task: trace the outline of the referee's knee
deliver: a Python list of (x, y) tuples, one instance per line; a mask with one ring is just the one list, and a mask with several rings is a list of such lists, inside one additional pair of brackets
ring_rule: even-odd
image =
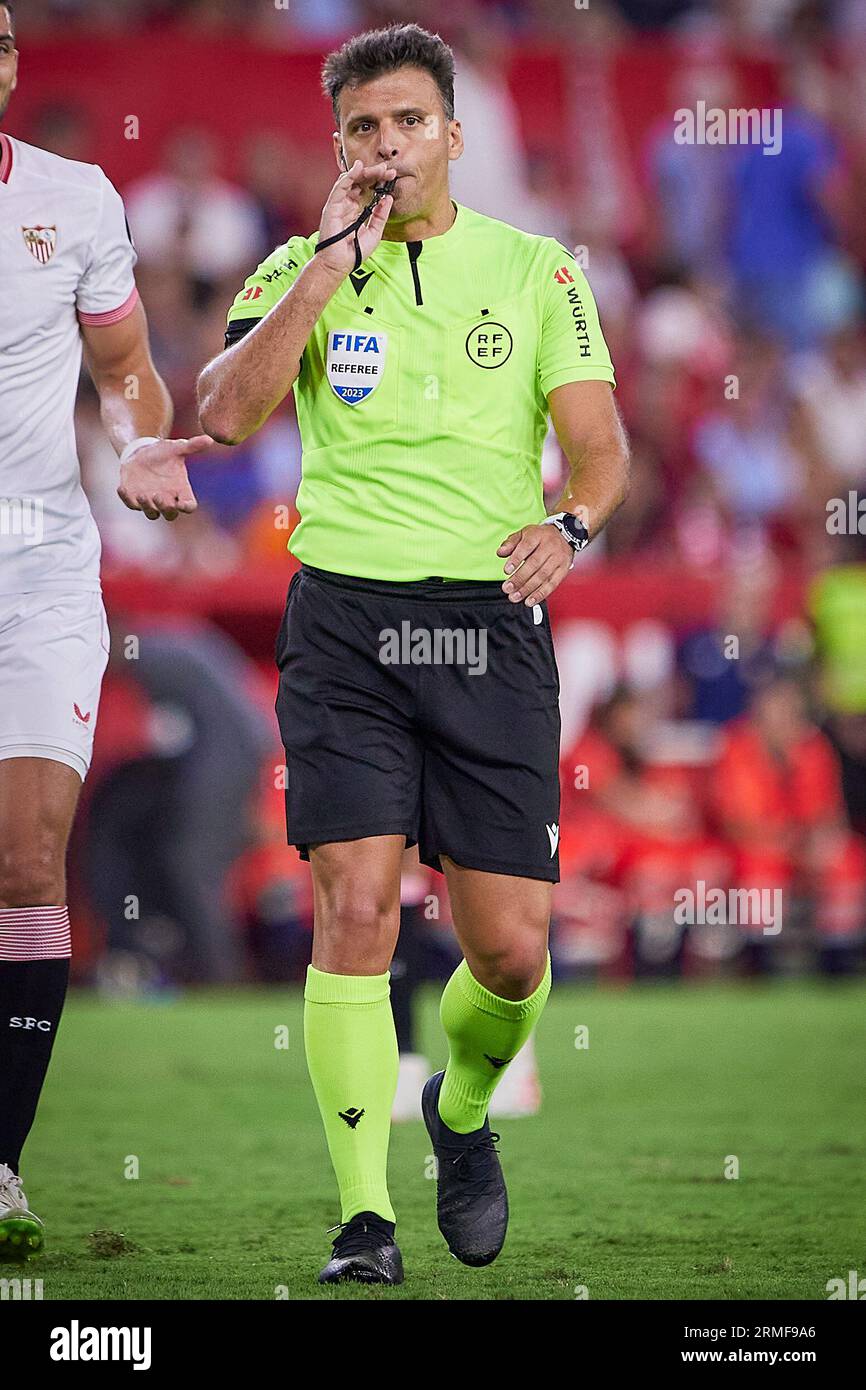
[(335, 973), (384, 973), (389, 967), (399, 931), (400, 910), (398, 897), (391, 900), (367, 888), (340, 887), (321, 892), (316, 905), (314, 966), (324, 971)]
[(467, 955), (467, 961), (473, 974), (484, 987), (501, 998), (516, 1001), (528, 998), (538, 987), (545, 975), (547, 963), (547, 948), (546, 939), (542, 944), (532, 936), (524, 940), (516, 940), (491, 950), (473, 951), (471, 961)]

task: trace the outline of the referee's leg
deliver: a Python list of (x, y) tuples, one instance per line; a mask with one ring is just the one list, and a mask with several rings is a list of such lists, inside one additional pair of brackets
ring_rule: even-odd
[(337, 1180), (344, 1223), (363, 1212), (372, 1212), (387, 1221), (395, 1221), (387, 1185), (387, 1161), (391, 1115), (398, 1074), (398, 1049), (390, 1001), (389, 968), (400, 926), (400, 872), (406, 837), (394, 834), (309, 846), (314, 892), (314, 932), (312, 962), (306, 980), (304, 1025), (307, 1060)]
[(545, 880), (484, 872), (463, 867), (442, 855), (454, 922), (464, 959), (449, 980), (441, 997), (441, 1018), (449, 1043), (449, 1059), (439, 1097), (439, 1114), (446, 1124), (458, 1133), (470, 1133), (483, 1127), (493, 1092), (511, 1062), (532, 1033), (546, 1003), (551, 983), (548, 943), (552, 884)]

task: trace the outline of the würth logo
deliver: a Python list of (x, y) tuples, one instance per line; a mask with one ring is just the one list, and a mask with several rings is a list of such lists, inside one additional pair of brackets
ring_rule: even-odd
[(354, 1129), (357, 1125), (365, 1113), (365, 1109), (358, 1110), (356, 1107), (349, 1107), (344, 1111), (338, 1113), (340, 1118), (344, 1120), (350, 1128)]
[(566, 266), (563, 266), (556, 272), (554, 277), (555, 281), (561, 284), (572, 283), (574, 282), (574, 278)]
[(513, 1059), (493, 1057), (488, 1054), (484, 1054), (485, 1057), (496, 1070), (500, 1069), (509, 1063)]
[(73, 706), (76, 718), (81, 722), (85, 724), (89, 723), (92, 711), (88, 711), (87, 713), (83, 713), (75, 702)]

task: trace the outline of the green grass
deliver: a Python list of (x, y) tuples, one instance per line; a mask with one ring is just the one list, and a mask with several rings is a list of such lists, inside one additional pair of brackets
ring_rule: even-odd
[[(581, 1284), (592, 1299), (824, 1299), (827, 1279), (866, 1269), (866, 1110), (863, 1081), (866, 990), (860, 985), (782, 984), (768, 987), (647, 987), (622, 990), (556, 989), (537, 1033), (545, 1102), (539, 1118), (498, 1123), (513, 1218), (504, 1253), (488, 1270), (467, 1270), (449, 1256), (435, 1226), (433, 1183), (424, 1175), (430, 1143), (420, 1122), (394, 1127), (390, 1181), (408, 1280), (400, 1289), (318, 1288), (314, 1277), (330, 1250), (324, 1229), (338, 1220), (332, 1176), (303, 1057), (300, 993), (296, 990), (203, 992), (170, 1003), (106, 1004), (78, 994), (68, 1004), (34, 1133), (25, 1152), (23, 1174), (30, 1201), (47, 1225), (46, 1254), (26, 1271), (44, 1280), (44, 1298), (273, 1299), (281, 1285), (292, 1299), (574, 1299)], [(433, 990), (424, 996), (423, 1035), (434, 1065), (444, 1061)], [(589, 1026), (589, 1049), (574, 1049), (576, 1025)], [(737, 1181), (722, 1176), (729, 1154), (740, 1160)], [(287, 1025), (289, 1049), (274, 1048), (274, 1029)], [(123, 1176), (131, 1155), (139, 1161), (138, 1179)]]

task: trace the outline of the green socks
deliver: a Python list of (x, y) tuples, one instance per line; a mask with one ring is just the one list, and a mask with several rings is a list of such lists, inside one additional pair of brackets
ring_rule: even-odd
[(551, 984), (551, 968), (548, 954), (545, 975), (533, 994), (523, 1001), (510, 1001), (497, 996), (477, 982), (464, 959), (448, 981), (441, 998), (440, 1017), (449, 1042), (449, 1058), (439, 1097), (439, 1114), (446, 1125), (457, 1133), (470, 1133), (483, 1125), (491, 1097), (506, 1067), (530, 1036), (548, 998)]
[(395, 1221), (387, 1187), (387, 1160), (392, 1108), (398, 1073), (398, 1049), (390, 1001), (389, 973), (373, 976), (348, 976), (325, 973), (309, 966), (305, 990), (304, 1034), (307, 1062), (339, 1188), (343, 1223), (362, 1211), (372, 1211), (388, 1221)]
[[(362, 977), (330, 974), (308, 967), (305, 991), (304, 1033), (307, 1062), (339, 1188), (342, 1222), (363, 1211), (373, 1211), (389, 1222), (395, 1219), (387, 1188), (387, 1160), (392, 1108), (398, 1073), (398, 1051), (390, 1000), (389, 974)], [(439, 1112), (446, 1125), (458, 1133), (469, 1133), (483, 1125), (492, 1093), (510, 1061), (530, 1036), (549, 996), (551, 977), (549, 956), (544, 977), (530, 998), (514, 1002), (495, 996), (474, 979), (464, 959), (447, 983), (441, 999), (440, 1015), (449, 1043), (449, 1058), (439, 1100)]]

